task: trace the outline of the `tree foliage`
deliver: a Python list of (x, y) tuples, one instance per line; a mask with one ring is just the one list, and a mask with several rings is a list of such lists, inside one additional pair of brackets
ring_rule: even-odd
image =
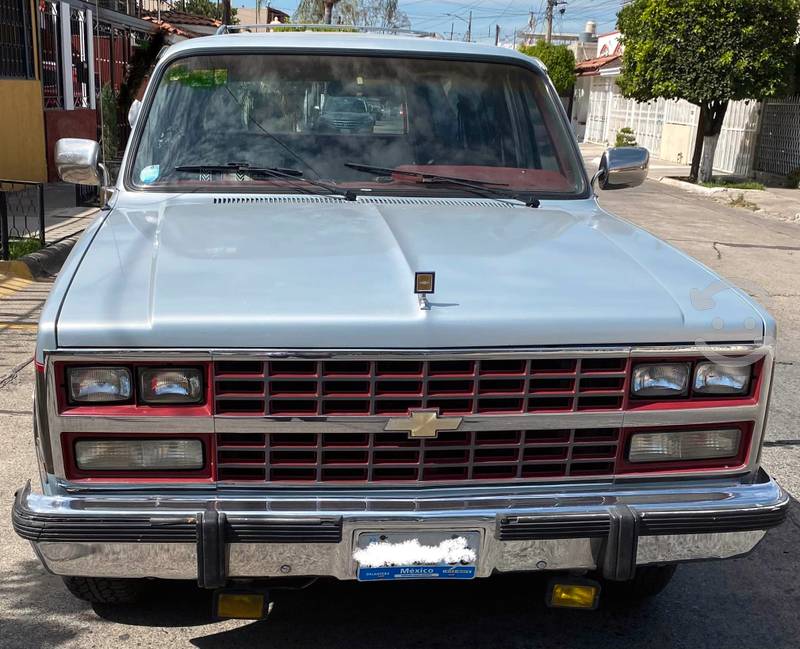
[[(335, 0), (333, 23), (339, 24), (402, 29), (410, 27), (410, 21), (407, 15), (398, 8), (399, 0)], [(301, 0), (292, 18), (294, 22), (303, 23), (322, 23), (324, 14), (324, 0)]]
[(761, 99), (781, 93), (786, 89), (798, 28), (799, 0), (793, 0), (635, 0), (620, 10), (617, 24), (624, 46), (623, 71), (618, 83), (624, 95), (642, 101), (658, 98), (681, 98), (698, 105), (714, 100)]
[(619, 11), (617, 24), (624, 45), (623, 68), (618, 84), (624, 96), (643, 102), (658, 98), (684, 99), (700, 107), (698, 131), (692, 163), (691, 178), (696, 179), (699, 171), (702, 180), (710, 180), (716, 144), (730, 100), (759, 100), (785, 92), (791, 83), (794, 51), (798, 30), (799, 0), (634, 0)]
[[(209, 0), (182, 0), (176, 4), (176, 8), (183, 12), (207, 17), (221, 21), (223, 16), (221, 3)], [(231, 6), (231, 23), (238, 23), (237, 14), (237, 9)]]
[(575, 69), (576, 63), (574, 54), (566, 45), (557, 45), (541, 40), (530, 46), (519, 46), (519, 52), (537, 58), (547, 67), (548, 73), (559, 95), (564, 96), (569, 95), (575, 82)]

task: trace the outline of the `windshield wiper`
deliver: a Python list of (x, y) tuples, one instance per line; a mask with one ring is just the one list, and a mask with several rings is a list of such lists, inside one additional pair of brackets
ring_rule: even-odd
[(524, 202), (527, 207), (539, 207), (540, 201), (529, 192), (519, 192), (512, 190), (503, 190), (499, 187), (508, 187), (507, 183), (500, 183), (468, 179), (424, 172), (420, 171), (376, 166), (350, 162), (345, 162), (344, 166), (361, 172), (389, 175), (406, 175), (418, 177), (422, 183), (452, 184), (469, 190), (484, 196), (500, 198), (512, 198), (520, 201), (520, 196), (525, 196)]
[(306, 186), (297, 184), (298, 181), (326, 190), (330, 196), (350, 201), (356, 201), (356, 193), (351, 190), (340, 191), (337, 187), (303, 177), (303, 172), (296, 169), (276, 167), (264, 167), (252, 166), (248, 163), (231, 162), (226, 164), (209, 164), (179, 165), (174, 167), (174, 171), (185, 172), (211, 172), (234, 173), (247, 176), (254, 179), (262, 176), (285, 179), (293, 182), (291, 186), (307, 193), (314, 193)]

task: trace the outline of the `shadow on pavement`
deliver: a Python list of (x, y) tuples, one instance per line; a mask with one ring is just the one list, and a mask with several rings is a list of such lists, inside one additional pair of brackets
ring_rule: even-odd
[[(515, 575), (464, 583), (409, 583), (361, 584), (350, 582), (320, 581), (303, 591), (274, 591), (274, 608), (269, 619), (207, 634), (196, 635), (190, 642), (199, 649), (266, 647), (308, 649), (336, 648), (537, 647), (581, 649), (640, 647), (732, 648), (737, 647), (797, 647), (800, 628), (797, 612), (800, 596), (795, 580), (800, 573), (800, 504), (793, 500), (788, 522), (772, 531), (752, 555), (732, 561), (682, 565), (669, 587), (658, 597), (632, 608), (604, 599), (599, 610), (591, 612), (549, 610), (544, 605), (545, 578), (540, 575)], [(211, 623), (210, 596), (183, 582), (162, 587), (146, 607), (96, 607), (96, 613), (106, 620), (133, 626), (189, 627)]]

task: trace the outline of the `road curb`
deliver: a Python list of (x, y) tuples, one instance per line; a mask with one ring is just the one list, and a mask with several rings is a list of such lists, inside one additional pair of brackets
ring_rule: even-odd
[(658, 178), (659, 182), (691, 192), (708, 196), (712, 196), (727, 193), (728, 189), (721, 187), (705, 187), (667, 176)]
[(80, 220), (90, 217), (94, 217), (99, 212), (99, 208), (90, 208), (69, 217), (79, 222), (77, 226), (81, 229), (75, 231), (75, 223), (63, 223), (52, 226), (46, 229), (47, 236), (58, 237), (60, 229), (69, 231), (52, 243), (38, 250), (11, 261), (0, 261), (0, 274), (27, 280), (32, 280), (57, 274), (75, 244), (82, 234), (84, 228), (80, 226)]
[(0, 273), (23, 279), (30, 280), (57, 274), (75, 244), (78, 240), (81, 233), (76, 233), (41, 249), (23, 256), (16, 260), (8, 261), (0, 261)]

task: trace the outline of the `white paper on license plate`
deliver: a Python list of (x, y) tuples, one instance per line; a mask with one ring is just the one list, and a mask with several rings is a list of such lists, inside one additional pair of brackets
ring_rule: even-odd
[(475, 575), (482, 533), (475, 531), (461, 532), (363, 532), (358, 534), (353, 556), (358, 566), (357, 578), (362, 581), (420, 579), (472, 579)]

